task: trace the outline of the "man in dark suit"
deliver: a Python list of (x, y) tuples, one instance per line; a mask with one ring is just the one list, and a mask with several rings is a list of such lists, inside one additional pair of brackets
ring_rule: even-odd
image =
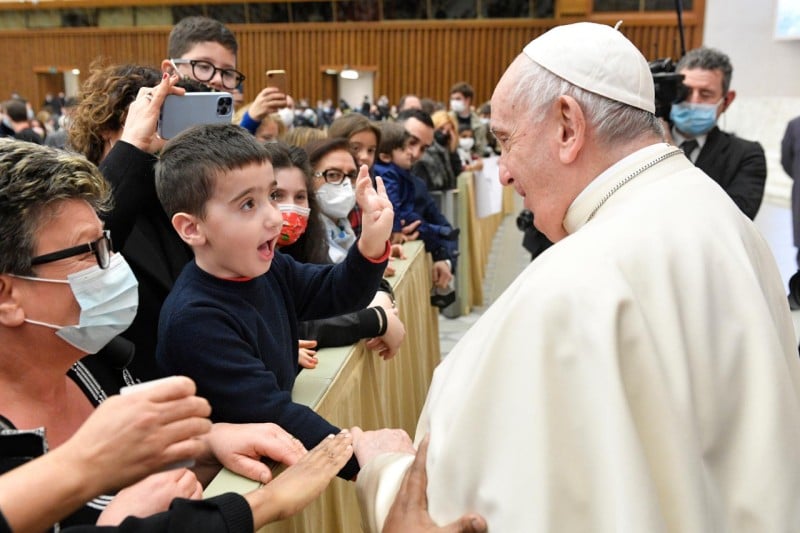
[(781, 145), (781, 163), (783, 170), (793, 179), (792, 196), (793, 242), (798, 249), (797, 260), (798, 272), (789, 279), (789, 303), (792, 310), (800, 310), (800, 117), (796, 117), (788, 123)]
[(673, 143), (683, 148), (688, 158), (719, 184), (728, 194), (745, 215), (753, 220), (761, 204), (767, 174), (765, 155), (759, 143), (745, 140), (720, 130), (716, 125), (719, 116), (729, 108), (736, 96), (735, 91), (729, 89), (733, 69), (727, 55), (715, 49), (702, 47), (689, 51), (679, 62), (675, 70), (685, 76), (683, 82), (687, 89), (687, 95), (684, 101), (673, 105), (670, 114), (671, 134)]

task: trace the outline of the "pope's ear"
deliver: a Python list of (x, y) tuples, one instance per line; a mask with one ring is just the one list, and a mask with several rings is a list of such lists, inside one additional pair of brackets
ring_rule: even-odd
[(24, 323), (25, 314), (19, 300), (19, 294), (14, 287), (14, 279), (8, 275), (0, 275), (0, 325), (7, 327), (15, 327)]
[(172, 216), (172, 225), (182, 240), (192, 247), (201, 245), (205, 243), (205, 237), (201, 225), (201, 221), (194, 215), (182, 212), (179, 212)]
[(578, 156), (584, 144), (587, 131), (586, 118), (580, 105), (572, 96), (562, 95), (558, 99), (555, 105), (557, 106), (559, 125), (559, 157), (562, 163), (567, 164), (572, 163)]

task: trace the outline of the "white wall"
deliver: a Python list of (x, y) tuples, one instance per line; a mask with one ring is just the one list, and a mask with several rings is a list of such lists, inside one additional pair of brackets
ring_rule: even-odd
[(375, 103), (375, 99), (373, 95), (374, 72), (359, 71), (359, 79), (355, 80), (349, 80), (341, 78), (338, 79), (339, 98), (346, 100), (353, 109), (359, 110), (364, 100), (364, 96), (368, 96), (370, 103)]
[(704, 32), (704, 45), (721, 49), (729, 55), (734, 66), (733, 85), (739, 95), (746, 97), (800, 97), (800, 40), (776, 40), (774, 36), (775, 14), (777, 0), (706, 0), (706, 8)]
[(774, 36), (775, 14), (777, 0), (706, 0), (704, 35), (704, 45), (718, 48), (729, 55), (734, 68), (731, 88), (737, 91), (736, 100), (719, 121), (720, 128), (734, 133), (743, 138), (760, 142), (766, 153), (768, 172), (765, 200), (788, 207), (792, 182), (780, 167), (780, 144), (787, 122), (800, 114), (800, 40), (776, 40)]

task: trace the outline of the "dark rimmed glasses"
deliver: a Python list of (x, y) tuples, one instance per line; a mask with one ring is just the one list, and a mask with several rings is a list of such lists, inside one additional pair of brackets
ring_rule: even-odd
[(108, 268), (112, 252), (112, 244), (109, 230), (104, 230), (102, 236), (94, 241), (49, 253), (34, 257), (30, 260), (32, 266), (54, 262), (63, 259), (91, 252), (93, 253), (97, 261), (98, 266), (102, 269)]
[(187, 64), (191, 65), (192, 72), (195, 79), (200, 82), (210, 82), (218, 71), (221, 76), (222, 86), (227, 89), (234, 89), (245, 80), (245, 76), (240, 72), (234, 69), (230, 69), (218, 68), (210, 62), (203, 60), (181, 59), (170, 59), (176, 69), (178, 64)]
[(321, 172), (316, 172), (314, 175), (317, 177), (322, 177), (327, 183), (336, 184), (341, 184), (345, 178), (349, 178), (351, 180), (357, 178), (357, 173), (355, 172), (345, 173), (340, 170), (336, 169), (328, 169)]

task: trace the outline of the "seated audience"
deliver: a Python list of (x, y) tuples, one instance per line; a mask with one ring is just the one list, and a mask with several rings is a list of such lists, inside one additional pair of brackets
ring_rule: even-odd
[[(186, 266), (161, 309), (156, 359), (163, 374), (182, 374), (191, 377), (212, 406), (211, 420), (233, 422), (274, 422), (294, 435), (310, 448), (338, 429), (308, 407), (291, 401), (291, 393), (297, 373), (297, 320), (315, 319), (365, 308), (376, 291), (389, 253), (388, 239), (393, 213), (380, 179), (377, 191), (371, 186), (366, 167), (362, 167), (357, 187), (358, 199), (366, 215), (362, 236), (339, 265), (302, 264), (275, 250), (284, 223), (275, 199), (276, 184), (267, 149), (240, 127), (233, 125), (194, 126), (170, 140), (164, 147), (156, 167), (157, 193), (179, 236), (194, 249), (195, 259)], [(351, 480), (359, 470), (354, 458), (338, 474)]]

